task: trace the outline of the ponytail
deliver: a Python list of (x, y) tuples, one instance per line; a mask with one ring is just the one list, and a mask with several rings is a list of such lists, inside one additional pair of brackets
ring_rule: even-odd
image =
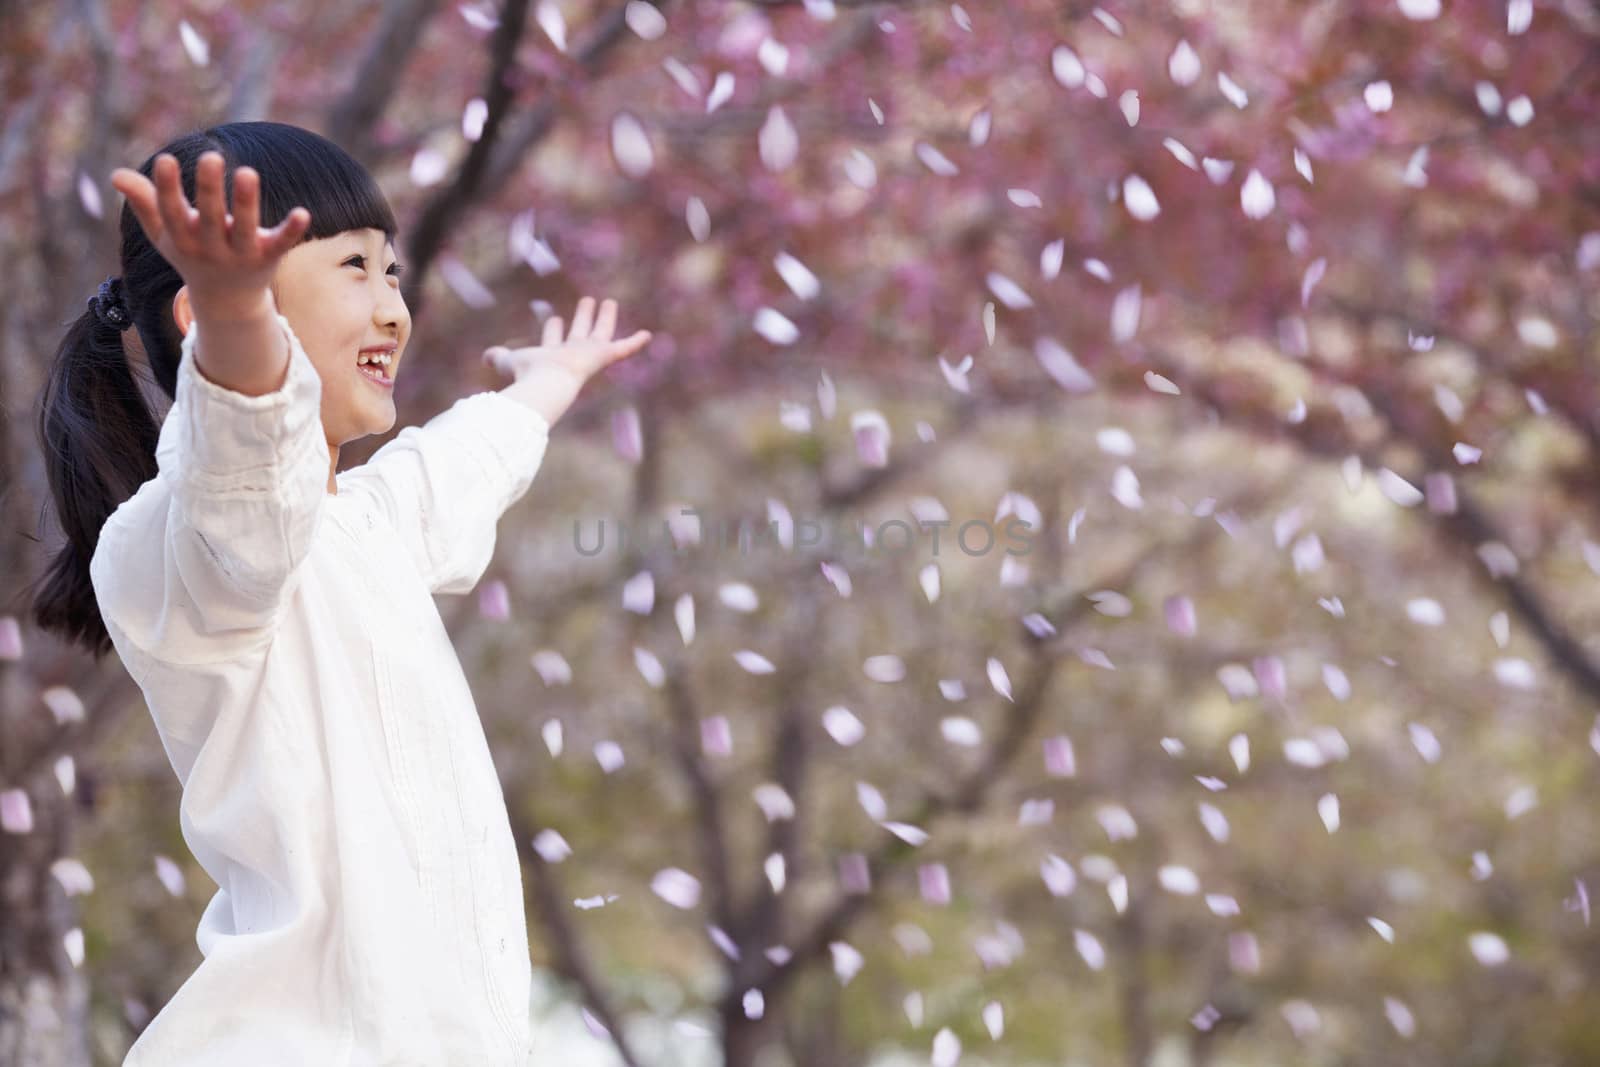
[(109, 279), (66, 333), (49, 367), (40, 408), (38, 429), (54, 511), (66, 538), (35, 586), (30, 613), (35, 624), (83, 647), (98, 659), (112, 648), (94, 593), (88, 570), (103, 524), (113, 511), (158, 471), (155, 456), (159, 428), (144, 402), (123, 344), (123, 331), (134, 323), (120, 297), (120, 279)]

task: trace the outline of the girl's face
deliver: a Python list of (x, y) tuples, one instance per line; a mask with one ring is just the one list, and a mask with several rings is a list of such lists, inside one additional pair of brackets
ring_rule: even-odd
[[(337, 456), (338, 446), (365, 436), (387, 432), (396, 420), (392, 381), (403, 360), (411, 328), (411, 318), (400, 291), (395, 252), (382, 230), (368, 228), (303, 242), (282, 256), (271, 288), (278, 309), (289, 322), (319, 374), (322, 385), (321, 417), (328, 443)], [(366, 347), (394, 344), (383, 372), (391, 384), (377, 383), (357, 361)]]

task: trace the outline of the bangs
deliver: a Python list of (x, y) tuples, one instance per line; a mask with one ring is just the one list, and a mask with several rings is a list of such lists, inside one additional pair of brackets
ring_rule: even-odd
[[(237, 166), (248, 165), (260, 174), (260, 222), (263, 227), (277, 226), (296, 205), (308, 209), (312, 223), (303, 240), (324, 239), (353, 229), (378, 229), (392, 242), (399, 232), (396, 220), (387, 200), (366, 168), (337, 144), (313, 132), (294, 125), (268, 121), (234, 122), (203, 131), (206, 142), (226, 158), (226, 197), (231, 206), (233, 174)], [(187, 192), (193, 200), (192, 177)]]

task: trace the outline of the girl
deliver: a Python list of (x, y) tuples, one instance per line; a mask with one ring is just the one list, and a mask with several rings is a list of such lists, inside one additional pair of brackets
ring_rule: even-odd
[[(411, 325), (394, 265), (395, 218), (370, 174), (338, 146), (307, 130), (274, 122), (236, 122), (186, 135), (111, 182), (128, 199), (121, 216), (121, 278), (110, 278), (67, 334), (50, 369), (40, 422), (54, 504), (68, 538), (35, 597), (34, 620), (103, 655), (112, 645), (143, 692), (182, 792), (180, 826), (191, 851), (218, 886), (197, 927), (202, 962), (134, 1043), (124, 1063), (133, 1067), (523, 1064), (528, 1056), (530, 973), (519, 862), (498, 780), (469, 688), (432, 596), (470, 591), (491, 560), (498, 518), (530, 488), (553, 426), (591, 375), (646, 345), (649, 331), (613, 341), (617, 303), (581, 299), (565, 339), (560, 318), (548, 319), (540, 346), (485, 354), (516, 377), (513, 385), (464, 397), (423, 425), (406, 427), (361, 467), (337, 471), (340, 445), (394, 425), (393, 380), (406, 369)], [(170, 408), (159, 428), (141, 399), (121, 337), (132, 326)]]

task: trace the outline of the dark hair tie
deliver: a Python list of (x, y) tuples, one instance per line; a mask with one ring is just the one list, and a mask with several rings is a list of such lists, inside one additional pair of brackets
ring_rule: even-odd
[(123, 298), (121, 278), (111, 275), (100, 286), (95, 296), (89, 298), (88, 305), (95, 313), (99, 321), (124, 331), (132, 325), (131, 315)]

